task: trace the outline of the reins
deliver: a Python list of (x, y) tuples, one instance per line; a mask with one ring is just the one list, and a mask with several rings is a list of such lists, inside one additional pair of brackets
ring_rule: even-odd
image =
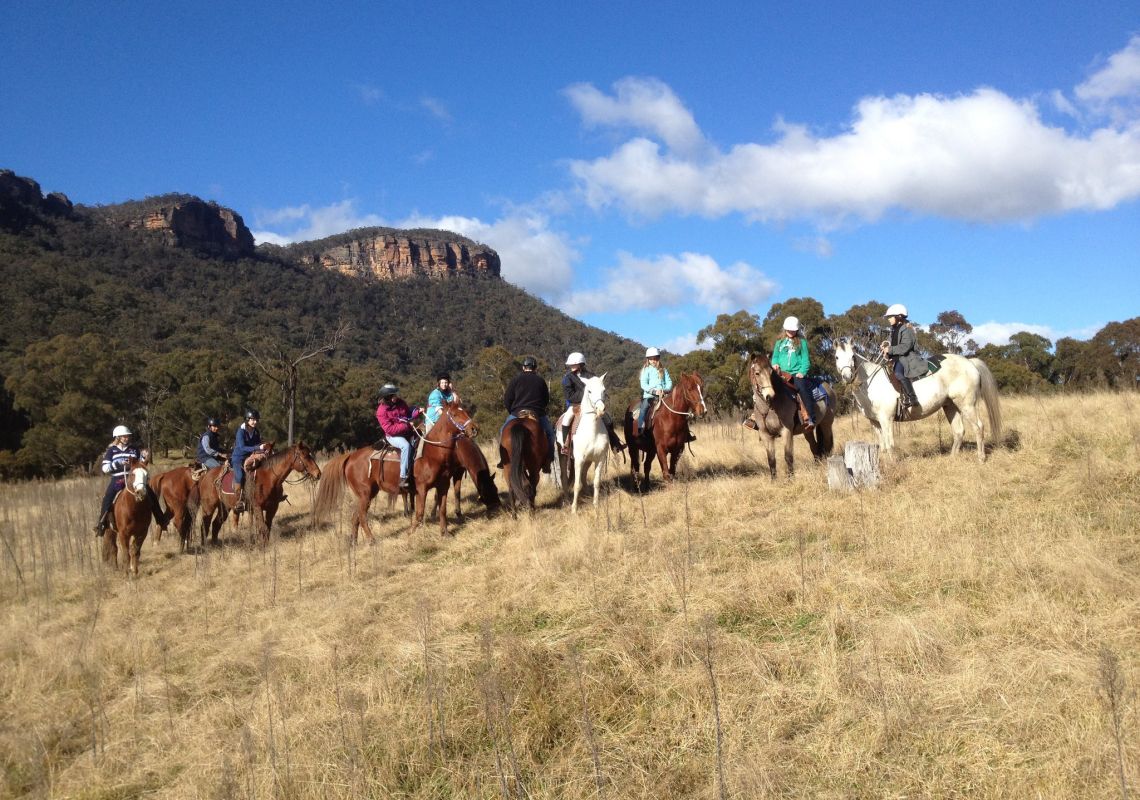
[[(679, 411), (671, 407), (666, 399), (666, 395), (662, 395), (660, 399), (661, 404), (669, 411), (678, 416), (691, 418), (696, 416), (695, 411)], [(680, 393), (683, 401), (690, 402), (682, 383), (677, 387), (681, 390)], [(697, 390), (699, 399), (703, 402), (703, 397), (698, 386)]]
[(475, 421), (469, 417), (467, 422), (461, 424), (456, 421), (449, 410), (444, 410), (448, 419), (457, 430), (451, 437), (450, 441), (434, 440), (427, 438), (426, 433), (418, 433), (424, 443), (439, 447), (450, 447), (457, 439), (465, 436), (471, 438), (467, 431), (467, 427)]

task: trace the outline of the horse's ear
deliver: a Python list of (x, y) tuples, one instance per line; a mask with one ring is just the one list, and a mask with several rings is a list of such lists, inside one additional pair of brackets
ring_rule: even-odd
[(605, 378), (608, 373), (607, 371), (600, 376), (599, 375), (599, 380), (603, 381), (604, 383)]

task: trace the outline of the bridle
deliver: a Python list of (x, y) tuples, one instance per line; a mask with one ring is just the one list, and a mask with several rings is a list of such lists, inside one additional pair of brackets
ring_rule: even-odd
[(604, 407), (605, 399), (605, 388), (603, 385), (600, 396), (595, 399), (589, 386), (584, 385), (583, 401), (581, 404), (581, 412), (583, 415), (587, 413), (597, 415), (602, 412), (597, 411), (600, 405)]
[[(282, 474), (276, 471), (276, 465), (270, 469), (271, 473), (278, 482), (283, 482), (292, 484), (317, 479), (310, 473), (304, 453), (295, 445), (289, 449), (293, 450), (293, 455)], [(295, 469), (299, 460), (302, 469), (295, 470), (301, 472), (302, 476), (295, 480), (290, 480), (286, 477)]]
[[(469, 416), (467, 420), (462, 423), (458, 422), (452, 414), (449, 405), (444, 405), (444, 412), (447, 418), (456, 429), (449, 441), (437, 440), (430, 439), (422, 432), (419, 437), (427, 444), (442, 447), (447, 447), (454, 443), (458, 438), (465, 436), (473, 440), (478, 434), (478, 427), (473, 418)], [(467, 430), (470, 426), (471, 430)]]
[[(692, 380), (697, 392), (699, 403), (693, 403), (692, 399), (689, 395), (683, 378), (679, 383), (677, 387), (680, 391), (681, 398), (695, 408), (699, 406), (705, 406), (703, 395), (700, 385), (697, 381)], [(660, 399), (662, 404), (667, 410), (676, 415), (688, 418), (694, 418), (697, 416), (695, 411), (679, 411), (671, 407), (666, 399), (667, 395), (662, 395)]]

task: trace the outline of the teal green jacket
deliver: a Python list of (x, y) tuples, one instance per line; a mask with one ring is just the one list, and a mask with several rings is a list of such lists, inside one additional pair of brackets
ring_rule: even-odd
[(805, 338), (801, 337), (790, 339), (782, 335), (773, 346), (772, 363), (783, 371), (792, 375), (802, 374), (807, 376), (810, 366), (810, 360), (808, 344)]

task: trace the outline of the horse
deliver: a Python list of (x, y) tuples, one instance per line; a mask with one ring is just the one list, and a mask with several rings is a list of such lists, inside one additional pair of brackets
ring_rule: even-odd
[(790, 477), (794, 471), (793, 444), (795, 434), (803, 434), (816, 461), (823, 461), (833, 451), (834, 439), (832, 430), (837, 400), (834, 390), (829, 383), (824, 382), (820, 385), (828, 399), (815, 402), (815, 429), (805, 430), (799, 414), (796, 396), (783, 380), (773, 376), (773, 368), (767, 354), (760, 352), (751, 355), (748, 364), (749, 380), (753, 390), (754, 408), (752, 418), (756, 424), (759, 435), (765, 446), (770, 475), (774, 481), (777, 476), (775, 441), (778, 436), (783, 444), (787, 473)]
[(423, 437), (423, 451), (414, 464), (414, 482), (416, 489), (416, 507), (411, 528), (411, 533), (422, 523), (426, 507), (427, 491), (432, 488), (436, 489), (435, 508), (439, 519), (441, 535), (447, 535), (446, 511), (448, 488), (458, 469), (458, 479), (454, 481), (457, 504), (463, 468), (457, 456), (456, 446), (459, 439), (470, 439), (478, 435), (478, 427), (469, 414), (458, 402), (453, 401), (443, 404), (441, 415), (437, 421)]
[[(247, 473), (245, 491), (249, 509), (262, 545), (268, 542), (274, 517), (285, 496), (282, 487), (287, 477), (294, 471), (301, 473), (302, 479), (320, 480), (321, 471), (308, 447), (299, 441), (285, 450), (268, 456), (257, 469)], [(223, 490), (223, 467), (216, 467), (208, 471), (199, 482), (202, 514), (201, 527), (201, 539), (204, 546), (207, 530), (211, 531), (213, 542), (217, 543), (218, 533), (227, 513), (232, 510), (237, 498), (236, 494)], [(238, 524), (239, 512), (235, 512), (235, 528)]]
[(625, 438), (629, 449), (633, 481), (640, 488), (643, 484), (639, 472), (640, 451), (645, 450), (644, 485), (648, 486), (652, 460), (652, 452), (656, 452), (662, 474), (667, 484), (671, 483), (675, 476), (676, 463), (689, 439), (689, 419), (695, 416), (704, 417), (707, 413), (703, 380), (697, 372), (681, 374), (670, 392), (660, 398), (658, 404), (647, 413), (645, 433), (638, 437), (637, 426), (638, 401), (633, 402), (627, 410), (624, 419)]
[(488, 515), (493, 515), (501, 509), (501, 503), (496, 486), (487, 461), (483, 453), (476, 443), (470, 437), (459, 437), (455, 443), (456, 457), (458, 464), (452, 468), (452, 483), (457, 517), (462, 519), (463, 515), (460, 503), (460, 493), (462, 478), (465, 473), (470, 475), (475, 484), (479, 501), (486, 507)]
[(577, 426), (571, 438), (571, 456), (573, 460), (573, 496), (571, 512), (576, 514), (579, 495), (589, 467), (593, 464), (593, 506), (597, 506), (601, 480), (604, 469), (608, 462), (609, 439), (602, 416), (605, 412), (606, 390), (603, 376), (591, 377), (583, 380), (584, 389)]
[(145, 461), (131, 458), (127, 465), (124, 487), (115, 498), (111, 515), (111, 524), (103, 533), (103, 562), (113, 562), (117, 568), (119, 564), (119, 551), (123, 553), (128, 574), (138, 575), (139, 551), (145, 539), (153, 517), (152, 504), (148, 494), (148, 472)]
[[(155, 476), (148, 482), (157, 496), (161, 497), (179, 535), (181, 552), (186, 552), (190, 546), (190, 537), (193, 519), (200, 501), (199, 483), (194, 478), (194, 465), (175, 468)], [(159, 543), (168, 526), (156, 519), (156, 539)]]
[(382, 489), (388, 496), (388, 508), (392, 507), (397, 496), (403, 496), (406, 514), (411, 511), (410, 499), (414, 497), (409, 488), (401, 488), (399, 484), (400, 452), (391, 447), (383, 451), (381, 458), (373, 459), (376, 448), (371, 445), (335, 456), (326, 466), (318, 491), (313, 511), (314, 520), (318, 525), (324, 522), (341, 499), (346, 485), (350, 488), (358, 501), (352, 519), (349, 537), (352, 544), (357, 543), (359, 530), (363, 529), (370, 544), (376, 540), (367, 521), (368, 510), (372, 501)]
[(979, 464), (985, 461), (985, 430), (976, 405), (980, 399), (985, 403), (992, 439), (997, 442), (1001, 437), (1002, 415), (996, 380), (983, 360), (951, 354), (945, 355), (937, 372), (912, 382), (919, 403), (899, 417), (899, 396), (888, 375), (889, 365), (868, 359), (856, 351), (853, 343), (846, 339), (840, 339), (836, 347), (836, 364), (841, 377), (849, 383), (858, 379), (854, 395), (856, 403), (878, 432), (883, 453), (889, 453), (894, 449), (893, 420), (908, 421), (922, 419), (943, 409), (953, 434), (951, 456), (958, 453), (968, 425), (975, 433)]
[(523, 416), (510, 420), (504, 427), (500, 436), (500, 465), (507, 474), (509, 487), (508, 500), (512, 514), (517, 514), (518, 508), (533, 511), (542, 468), (548, 463), (550, 446), (548, 438), (539, 420), (532, 416)]

